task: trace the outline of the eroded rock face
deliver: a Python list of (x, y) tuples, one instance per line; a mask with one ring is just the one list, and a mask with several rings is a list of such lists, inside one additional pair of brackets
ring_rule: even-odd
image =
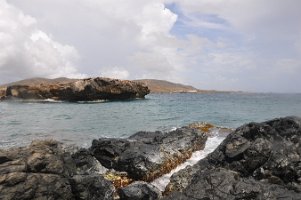
[(0, 100), (4, 99), (6, 94), (6, 87), (0, 87)]
[(277, 199), (281, 198), (286, 199), (301, 199), (301, 119), (296, 117), (287, 117), (260, 123), (249, 123), (237, 129), (227, 137), (215, 151), (195, 165), (180, 171), (171, 178), (171, 182), (167, 188), (168, 192), (177, 190), (182, 192), (175, 192), (164, 199)]
[[(104, 199), (108, 200), (113, 199), (113, 193), (114, 189), (111, 183), (98, 174), (90, 171), (88, 169), (95, 169), (96, 167), (92, 166), (94, 161), (90, 157), (85, 161), (77, 154), (73, 159), (70, 153), (64, 151), (59, 143), (55, 141), (35, 141), (28, 147), (24, 147), (0, 151), (0, 199), (54, 199)], [(75, 157), (77, 161), (74, 160)]]
[(92, 78), (79, 80), (75, 80), (70, 82), (51, 84), (27, 85), (12, 85), (7, 87), (5, 94), (5, 99), (13, 98), (28, 99), (50, 99), (68, 101), (83, 101), (106, 100), (121, 100), (139, 98), (143, 98), (150, 92), (147, 87), (135, 82), (118, 80), (117, 79), (101, 78)]
[(170, 171), (191, 156), (192, 152), (203, 149), (207, 138), (206, 134), (195, 129), (184, 127), (167, 133), (159, 132), (139, 132), (126, 139), (102, 138), (98, 140), (94, 140), (90, 149), (92, 153), (99, 161), (103, 165), (108, 168), (112, 168), (119, 171), (126, 171), (132, 179), (137, 180), (151, 181)]

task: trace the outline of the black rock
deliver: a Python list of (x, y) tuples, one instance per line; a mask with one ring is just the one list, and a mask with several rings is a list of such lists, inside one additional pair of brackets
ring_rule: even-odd
[(256, 180), (252, 177), (243, 177), (237, 172), (230, 170), (222, 168), (217, 168), (213, 169), (206, 169), (198, 172), (193, 179), (193, 180), (186, 189), (182, 192), (175, 192), (163, 199), (174, 200), (189, 200), (193, 199), (216, 200), (239, 200), (237, 199), (246, 200), (272, 200), (276, 199), (297, 200), (301, 198), (301, 194), (296, 192), (292, 190), (289, 190), (283, 186), (260, 181)]
[(119, 171), (126, 171), (132, 179), (136, 180), (151, 181), (160, 176), (167, 173), (190, 157), (194, 151), (203, 149), (207, 138), (206, 134), (195, 129), (184, 127), (167, 133), (159, 132), (139, 132), (135, 134), (127, 139), (122, 139), (102, 138), (98, 140), (94, 140), (90, 149), (93, 154), (99, 161), (103, 165), (108, 168), (112, 168)]
[(171, 181), (167, 188), (166, 192), (177, 191), (166, 197), (166, 199), (301, 199), (301, 119), (296, 117), (287, 117), (260, 123), (249, 123), (237, 129), (227, 137), (217, 149), (195, 165), (182, 170), (172, 176)]
[(81, 175), (77, 175), (73, 176), (71, 182), (74, 195), (75, 199), (96, 200), (102, 199), (105, 200), (113, 200), (115, 189), (111, 182), (108, 181), (103, 178), (105, 177), (95, 174), (93, 175), (87, 175), (85, 176)]
[[(60, 143), (51, 140), (49, 141), (35, 141), (28, 147), (14, 148), (0, 151), (0, 156), (1, 160), (0, 167), (0, 199), (10, 200), (36, 199), (48, 199), (52, 200), (61, 199), (75, 200), (84, 199), (104, 199), (109, 200), (113, 199), (113, 194), (114, 188), (111, 182), (104, 179), (96, 170), (99, 166), (98, 161), (94, 160), (84, 151), (80, 151), (75, 154), (73, 159), (70, 153), (66, 152), (63, 148)], [(87, 155), (86, 159), (82, 158)], [(87, 171), (83, 173), (86, 169)]]
[(154, 200), (161, 199), (162, 197), (162, 195), (159, 189), (152, 185), (148, 183), (140, 181), (138, 181), (131, 184), (126, 187), (119, 189), (118, 193), (120, 197), (120, 200)]
[(72, 158), (75, 163), (76, 167), (76, 174), (88, 175), (91, 174), (105, 174), (108, 170), (108, 169), (101, 165), (97, 159), (93, 156), (89, 150), (83, 148), (81, 149), (80, 149), (72, 155)]

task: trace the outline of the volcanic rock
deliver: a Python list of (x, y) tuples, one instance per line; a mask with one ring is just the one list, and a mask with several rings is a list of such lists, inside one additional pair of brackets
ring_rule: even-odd
[[(114, 186), (111, 183), (95, 172), (89, 172), (87, 165), (95, 169), (90, 158), (86, 161), (79, 162), (78, 155), (74, 156), (77, 160), (75, 162), (70, 153), (64, 151), (60, 143), (53, 141), (35, 141), (28, 147), (22, 147), (13, 149), (3, 150), (0, 151), (0, 199), (12, 199), (16, 200), (20, 199), (68, 199), (72, 200), (87, 199), (103, 199), (108, 200), (113, 199)], [(87, 173), (82, 173), (85, 169)]]
[(164, 198), (166, 199), (209, 199), (301, 199), (301, 119), (296, 117), (285, 117), (261, 123), (250, 123), (240, 127), (230, 134), (227, 137), (217, 149), (195, 165), (184, 169), (173, 175), (169, 184), (166, 192), (177, 191)]
[(139, 98), (143, 98), (150, 92), (147, 87), (135, 82), (131, 81), (103, 78), (92, 78), (77, 80), (71, 80), (67, 82), (66, 81), (61, 83), (60, 82), (49, 84), (43, 84), (43, 83), (34, 85), (28, 84), (23, 84), (11, 85), (7, 86), (4, 99), (18, 98), (21, 99), (32, 99), (36, 100), (50, 99), (68, 101), (84, 101), (107, 100), (122, 100)]
[(162, 197), (162, 195), (159, 189), (152, 185), (148, 183), (140, 181), (138, 181), (131, 184), (126, 187), (119, 189), (118, 193), (120, 197), (120, 200), (154, 200), (161, 199)]
[(127, 139), (106, 138), (102, 138), (93, 141), (90, 149), (92, 153), (101, 164), (107, 168), (114, 169), (120, 171), (126, 171), (131, 179), (136, 180), (151, 181), (172, 170), (191, 156), (192, 152), (203, 149), (207, 138), (206, 133), (200, 131), (192, 128), (184, 127), (173, 131), (165, 133), (157, 131), (158, 132), (139, 132), (131, 136)]
[(101, 165), (97, 159), (93, 156), (91, 154), (87, 149), (81, 148), (73, 154), (72, 153), (72, 158), (75, 163), (76, 167), (76, 174), (86, 175), (93, 174), (103, 174), (107, 173), (108, 169)]

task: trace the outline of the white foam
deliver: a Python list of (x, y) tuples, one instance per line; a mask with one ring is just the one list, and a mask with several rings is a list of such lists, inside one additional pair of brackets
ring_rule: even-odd
[(49, 98), (42, 101), (47, 102), (56, 103), (60, 103), (63, 102), (63, 101), (51, 99)]
[(162, 176), (154, 180), (151, 184), (152, 184), (162, 191), (164, 191), (166, 187), (170, 181), (170, 177), (175, 173), (182, 169), (183, 169), (188, 166), (191, 166), (195, 164), (200, 160), (204, 158), (210, 153), (214, 151), (217, 147), (224, 139), (224, 137), (214, 135), (210, 137), (209, 137), (206, 142), (205, 147), (203, 150), (197, 151), (192, 154), (191, 158), (187, 160), (169, 173)]
[(77, 101), (77, 103), (87, 104), (100, 103), (104, 103), (109, 101), (104, 99), (100, 99), (98, 100), (84, 101)]
[(170, 131), (174, 131), (177, 130), (178, 127), (171, 127)]

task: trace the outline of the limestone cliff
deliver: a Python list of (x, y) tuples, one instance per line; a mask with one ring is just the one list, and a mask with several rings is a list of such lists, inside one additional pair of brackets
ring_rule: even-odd
[(2, 99), (9, 99), (13, 98), (26, 99), (39, 99), (37, 100), (49, 99), (69, 101), (83, 101), (106, 100), (122, 100), (138, 98), (144, 98), (149, 92), (149, 88), (140, 84), (135, 82), (123, 80), (104, 78), (96, 77), (98, 78), (78, 79), (34, 79), (26, 80), (7, 85), (5, 89), (0, 90), (0, 98), (2, 95)]

